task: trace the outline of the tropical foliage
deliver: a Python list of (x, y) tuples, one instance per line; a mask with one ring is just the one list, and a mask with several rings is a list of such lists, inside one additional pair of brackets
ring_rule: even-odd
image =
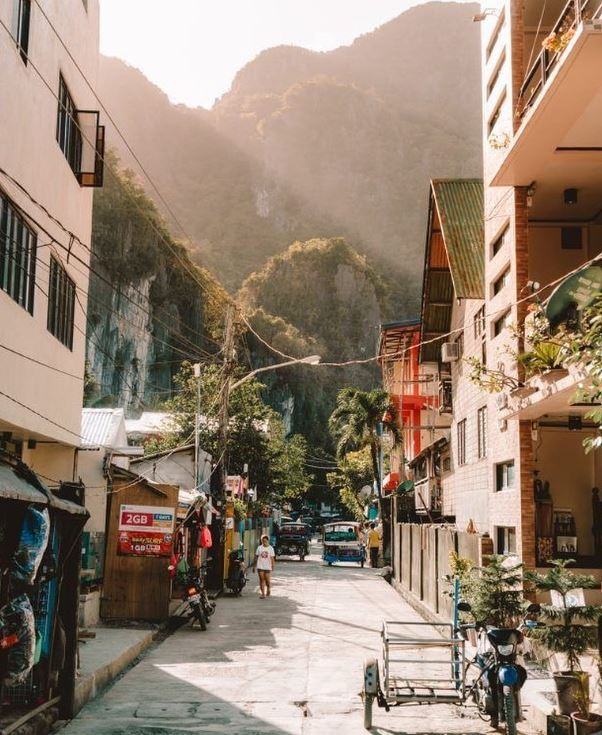
[(387, 391), (380, 389), (365, 391), (356, 388), (348, 387), (339, 391), (336, 406), (329, 420), (330, 429), (336, 443), (337, 457), (344, 457), (350, 452), (354, 452), (365, 448), (369, 450), (372, 467), (373, 477), (376, 482), (379, 498), (383, 494), (380, 484), (379, 451), (381, 438), (379, 433), (381, 429), (388, 432), (393, 439), (393, 446), (401, 441), (401, 434), (397, 417), (397, 410)]
[[(306, 439), (298, 435), (287, 437), (281, 418), (261, 400), (262, 384), (251, 378), (231, 391), (229, 405), (230, 414), (226, 458), (229, 474), (240, 474), (247, 463), (251, 486), (257, 486), (257, 499), (264, 503), (277, 502), (302, 496), (308, 491), (312, 479), (305, 467), (307, 451)], [(194, 375), (192, 364), (185, 362), (176, 377), (177, 393), (162, 407), (173, 415), (171, 430), (160, 442), (146, 448), (148, 452), (169, 448), (193, 441), (197, 406), (197, 379)], [(200, 446), (215, 458), (219, 459), (218, 414), (224, 388), (223, 373), (219, 366), (207, 364), (202, 367), (200, 379), (201, 417), (199, 432)]]
[(366, 502), (366, 498), (360, 497), (359, 492), (366, 486), (372, 487), (374, 478), (369, 447), (366, 447), (360, 451), (350, 452), (338, 459), (338, 468), (327, 475), (327, 481), (330, 487), (337, 492), (341, 503), (353, 516), (355, 520), (360, 521), (364, 520), (364, 509)]
[(562, 604), (551, 604), (542, 606), (543, 618), (547, 625), (534, 629), (530, 634), (552, 651), (565, 654), (569, 671), (573, 672), (581, 669), (580, 658), (588, 649), (597, 645), (598, 628), (597, 622), (602, 614), (602, 607), (595, 605), (576, 605), (569, 601), (569, 592), (579, 589), (591, 589), (599, 587), (599, 582), (589, 575), (578, 574), (573, 572), (568, 568), (575, 560), (553, 560), (549, 569), (543, 574), (530, 571), (525, 574), (525, 579), (541, 592), (557, 592)]

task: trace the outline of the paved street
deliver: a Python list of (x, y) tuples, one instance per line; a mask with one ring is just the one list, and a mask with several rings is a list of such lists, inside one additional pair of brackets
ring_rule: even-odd
[[(62, 731), (62, 735), (180, 735), (187, 733), (265, 735), (354, 735), (364, 733), (361, 698), (363, 658), (379, 651), (381, 620), (416, 618), (415, 614), (374, 571), (353, 566), (324, 567), (316, 554), (303, 563), (294, 560), (278, 562), (272, 599), (259, 600), (255, 575), (241, 598), (221, 598), (207, 633), (183, 628), (154, 649), (100, 698), (88, 705), (75, 720)], [(375, 707), (374, 732), (382, 734), (405, 733), (416, 735), (475, 735), (492, 731), (476, 717), (474, 710), (440, 705), (433, 707), (398, 708), (388, 713)]]

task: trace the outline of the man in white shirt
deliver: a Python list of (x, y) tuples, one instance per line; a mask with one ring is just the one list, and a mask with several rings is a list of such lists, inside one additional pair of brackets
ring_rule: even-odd
[(253, 566), (253, 571), (257, 570), (259, 575), (260, 589), (261, 593), (259, 598), (263, 599), (271, 594), (271, 572), (273, 571), (275, 560), (275, 553), (274, 548), (270, 545), (268, 535), (264, 534), (261, 539), (261, 543), (257, 549)]

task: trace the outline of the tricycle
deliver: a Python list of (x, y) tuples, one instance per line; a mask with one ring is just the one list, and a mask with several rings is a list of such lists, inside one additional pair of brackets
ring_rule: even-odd
[[(496, 628), (480, 623), (454, 625), (450, 623), (432, 623), (412, 621), (385, 621), (382, 628), (382, 665), (373, 657), (364, 662), (364, 727), (371, 730), (373, 701), (388, 711), (394, 706), (432, 704), (464, 704), (471, 699), (476, 705), (480, 717), (490, 721), (493, 729), (503, 722), (506, 735), (517, 735), (516, 723), (520, 718), (520, 691), (527, 677), (525, 668), (517, 662), (518, 646), (523, 638), (523, 629), (536, 627), (542, 624), (525, 618), (518, 628)], [(478, 638), (477, 647), (468, 660), (465, 654), (467, 632), (470, 628), (476, 630)], [(540, 609), (538, 604), (530, 604), (526, 611), (526, 615), (536, 615)], [(457, 605), (460, 611), (469, 612), (471, 607), (464, 602)]]
[(365, 547), (362, 541), (360, 533), (361, 528), (359, 523), (343, 521), (325, 524), (323, 528), (323, 560), (330, 566), (335, 562), (358, 562), (362, 568), (365, 562), (366, 554)]
[(287, 523), (280, 526), (276, 535), (276, 545), (275, 552), (277, 557), (295, 555), (299, 555), (300, 561), (304, 561), (305, 557), (309, 554), (309, 542), (311, 535), (311, 531), (307, 525), (303, 523)]

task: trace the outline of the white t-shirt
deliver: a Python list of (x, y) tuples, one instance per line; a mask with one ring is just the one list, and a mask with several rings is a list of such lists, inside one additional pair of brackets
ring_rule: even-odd
[(262, 544), (257, 548), (256, 555), (257, 564), (256, 562), (257, 570), (271, 571), (272, 567), (271, 559), (275, 557), (275, 553), (274, 549), (271, 545), (265, 546)]

